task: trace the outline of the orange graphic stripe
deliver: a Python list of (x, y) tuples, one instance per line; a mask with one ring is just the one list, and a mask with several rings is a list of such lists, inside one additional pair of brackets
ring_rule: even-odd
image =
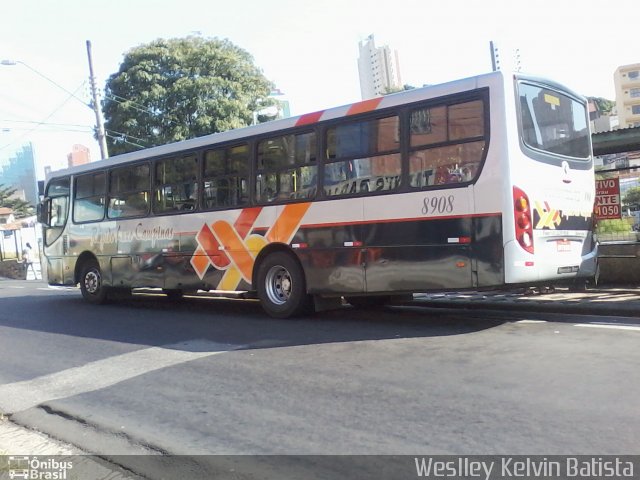
[(244, 208), (234, 224), (234, 227), (238, 233), (240, 237), (244, 239), (249, 234), (254, 223), (262, 210), (262, 207), (255, 207), (251, 208)]
[(244, 209), (232, 226), (228, 221), (220, 220), (210, 226), (205, 223), (196, 237), (198, 245), (191, 259), (191, 263), (199, 277), (203, 279), (210, 264), (220, 270), (226, 270), (217, 288), (224, 290), (233, 290), (237, 288), (241, 280), (251, 283), (255, 257), (268, 243), (275, 242), (290, 243), (311, 203), (285, 205), (275, 222), (264, 237), (260, 235), (250, 235), (253, 226), (261, 211), (262, 207)]
[(315, 123), (319, 121), (324, 112), (324, 110), (316, 112), (315, 112), (303, 115), (300, 116), (296, 123), (296, 127), (297, 126), (307, 125)]
[(210, 262), (209, 258), (206, 256), (206, 252), (199, 246), (195, 251), (191, 259), (191, 263), (199, 277), (202, 279), (207, 270), (209, 266)]
[(301, 203), (299, 204), (294, 204), (286, 205), (274, 224), (266, 234), (266, 238), (269, 243), (276, 242), (289, 243), (298, 229), (302, 219), (311, 205), (311, 203)]
[(226, 257), (220, 255), (220, 245), (209, 227), (205, 225), (198, 234), (196, 238), (200, 246), (209, 258), (212, 264), (218, 268), (223, 269), (227, 267), (230, 262)]
[(383, 99), (383, 97), (378, 97), (373, 99), (367, 100), (351, 105), (347, 112), (347, 115), (352, 115), (362, 113), (364, 113), (375, 110)]
[(241, 238), (236, 230), (226, 221), (218, 221), (213, 224), (213, 229), (214, 233), (220, 242), (225, 245), (225, 252), (231, 259), (236, 267), (240, 272), (243, 278), (247, 279), (251, 279), (254, 259), (246, 247), (243, 238)]

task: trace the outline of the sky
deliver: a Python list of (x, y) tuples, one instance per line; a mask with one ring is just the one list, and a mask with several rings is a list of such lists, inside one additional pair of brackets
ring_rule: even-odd
[(413, 85), (436, 84), (491, 71), (490, 41), (498, 46), (503, 71), (516, 67), (515, 54), (519, 54), (521, 70), (561, 82), (581, 94), (615, 100), (613, 74), (618, 66), (640, 62), (640, 46), (632, 40), (637, 22), (637, 0), (618, 0), (614, 2), (590, 2), (567, 0), (438, 0), (240, 0), (24, 0), (3, 2), (0, 35), (0, 60), (17, 61), (16, 65), (0, 65), (0, 164), (7, 161), (24, 143), (33, 142), (40, 179), (47, 164), (54, 169), (66, 167), (66, 157), (74, 144), (83, 144), (91, 149), (92, 161), (100, 158), (100, 150), (91, 132), (96, 122), (94, 113), (86, 104), (90, 101), (89, 76), (86, 41), (90, 39), (97, 87), (102, 92), (108, 77), (117, 71), (126, 51), (159, 38), (178, 38), (192, 35), (225, 38), (249, 52), (260, 69), (288, 98), (294, 116), (360, 100), (357, 60), (359, 42), (374, 33), (377, 46), (387, 45), (398, 51), (402, 83)]

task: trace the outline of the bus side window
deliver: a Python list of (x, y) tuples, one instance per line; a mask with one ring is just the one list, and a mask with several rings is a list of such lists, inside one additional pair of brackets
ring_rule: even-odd
[(249, 148), (248, 144), (233, 146), (205, 152), (204, 165), (203, 198), (204, 208), (209, 209), (247, 205), (248, 198)]
[(258, 142), (256, 188), (256, 198), (259, 203), (281, 202), (299, 199), (309, 199), (314, 198), (317, 190), (316, 136), (314, 131), (271, 138)]
[(353, 120), (328, 128), (326, 134), (327, 147), (323, 183), (325, 196), (344, 196), (396, 190), (400, 187), (401, 171), (399, 116), (389, 116), (372, 120)]
[(159, 160), (155, 165), (155, 185), (153, 203), (154, 213), (165, 213), (175, 211), (187, 211), (194, 210), (197, 205), (199, 160), (195, 154), (181, 157)]
[(452, 184), (473, 181), (479, 173), (478, 168), (483, 158), (485, 146), (484, 133), (484, 105), (481, 99), (444, 106), (422, 108), (412, 111), (410, 117), (410, 130), (411, 134), (409, 164), (410, 186), (414, 188), (424, 188), (436, 185)]
[(150, 199), (150, 168), (148, 164), (140, 164), (125, 167), (115, 168), (109, 172), (109, 178), (107, 210), (107, 217), (112, 218), (134, 217), (146, 215), (149, 211)]
[(77, 223), (95, 221), (101, 221), (104, 217), (105, 198), (106, 188), (106, 175), (104, 171), (95, 173), (91, 173), (78, 176), (75, 181), (75, 185), (73, 207), (73, 221)]

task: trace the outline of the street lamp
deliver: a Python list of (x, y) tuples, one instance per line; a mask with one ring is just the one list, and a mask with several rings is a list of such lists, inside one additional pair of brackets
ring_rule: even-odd
[(96, 116), (96, 125), (100, 150), (102, 159), (108, 158), (108, 152), (106, 142), (106, 138), (99, 104), (95, 90), (95, 83), (93, 75), (93, 69), (90, 60), (90, 65), (91, 77), (90, 77), (93, 94), (93, 106), (86, 103), (72, 92), (70, 91), (53, 80), (24, 62), (17, 60), (4, 59), (0, 61), (0, 65), (9, 66), (21, 65), (25, 67), (47, 81), (79, 101), (84, 105), (93, 110)]

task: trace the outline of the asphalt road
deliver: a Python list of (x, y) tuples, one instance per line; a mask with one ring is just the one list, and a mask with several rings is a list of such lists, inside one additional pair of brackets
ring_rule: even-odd
[(620, 324), (630, 319), (561, 316), (401, 307), (369, 311), (347, 308), (296, 320), (275, 320), (267, 317), (255, 302), (190, 298), (178, 304), (160, 296), (142, 296), (100, 307), (85, 304), (77, 290), (50, 289), (44, 283), (0, 280), (0, 410), (15, 422), (37, 429), (96, 454), (166, 453), (181, 455), (272, 455), (599, 454), (640, 453), (640, 374), (639, 324)]

